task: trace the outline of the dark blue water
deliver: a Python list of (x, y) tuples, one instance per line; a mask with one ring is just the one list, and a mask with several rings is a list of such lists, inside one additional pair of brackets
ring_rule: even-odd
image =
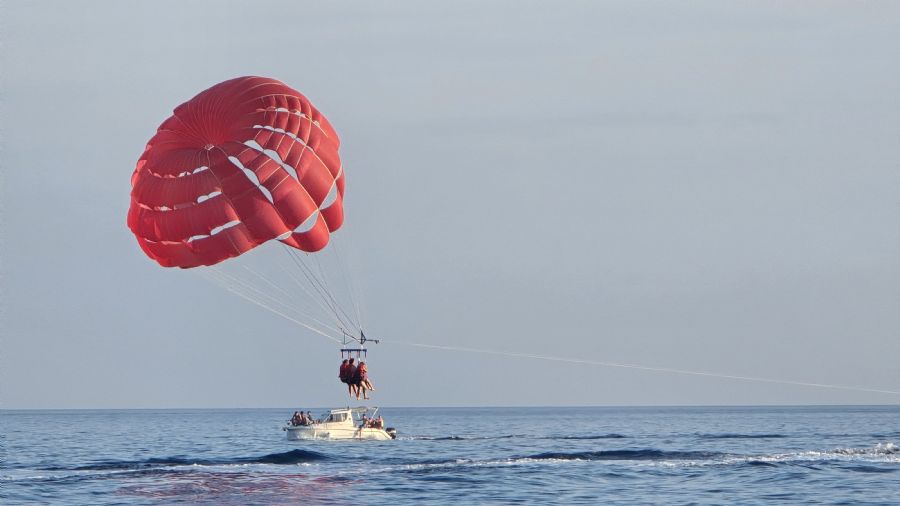
[(559, 503), (669, 503), (900, 504), (900, 406), (873, 407), (568, 408), (526, 408), (382, 409), (387, 424), (399, 428), (399, 440), (384, 442), (288, 442), (279, 427), (295, 408), (248, 410), (1, 411), (4, 451), (0, 481), (0, 501), (4, 504), (40, 503), (117, 504), (248, 504), (309, 502), (334, 504)]

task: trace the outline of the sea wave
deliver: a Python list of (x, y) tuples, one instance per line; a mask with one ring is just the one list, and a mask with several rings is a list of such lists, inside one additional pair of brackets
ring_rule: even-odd
[(544, 438), (547, 439), (572, 440), (589, 440), (612, 439), (624, 439), (630, 437), (625, 435), (614, 433), (610, 433), (608, 434), (591, 435), (577, 436), (552, 436)]
[(230, 458), (198, 458), (182, 456), (175, 456), (137, 460), (110, 460), (98, 461), (84, 465), (72, 467), (47, 467), (42, 469), (48, 471), (104, 471), (137, 470), (181, 466), (219, 466), (257, 464), (291, 465), (323, 461), (332, 458), (324, 454), (314, 451), (295, 449), (286, 452), (274, 453), (261, 456)]

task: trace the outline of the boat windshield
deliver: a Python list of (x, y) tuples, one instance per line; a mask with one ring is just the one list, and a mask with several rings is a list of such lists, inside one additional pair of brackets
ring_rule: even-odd
[(328, 417), (326, 421), (329, 422), (342, 422), (347, 420), (349, 413), (345, 412), (339, 412), (337, 413), (331, 413)]

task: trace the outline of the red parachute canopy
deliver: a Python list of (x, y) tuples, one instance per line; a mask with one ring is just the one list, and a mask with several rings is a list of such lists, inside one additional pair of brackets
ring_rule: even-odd
[(338, 152), (339, 138), (329, 122), (301, 93), (274, 79), (259, 77), (240, 77), (215, 85), (174, 109), (173, 115), (162, 123), (139, 159), (132, 177), (131, 201), (127, 222), (144, 252), (162, 266), (187, 268), (215, 264), (273, 239), (310, 253), (326, 246), (330, 233), (338, 229), (343, 221), (342, 201), (345, 181)]

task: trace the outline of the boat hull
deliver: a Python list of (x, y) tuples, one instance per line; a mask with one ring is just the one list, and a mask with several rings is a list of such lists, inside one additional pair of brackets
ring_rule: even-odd
[(332, 424), (325, 423), (302, 426), (289, 426), (283, 427), (288, 440), (349, 440), (353, 439), (358, 440), (389, 440), (393, 439), (389, 433), (382, 429), (370, 428), (360, 428), (343, 424)]

